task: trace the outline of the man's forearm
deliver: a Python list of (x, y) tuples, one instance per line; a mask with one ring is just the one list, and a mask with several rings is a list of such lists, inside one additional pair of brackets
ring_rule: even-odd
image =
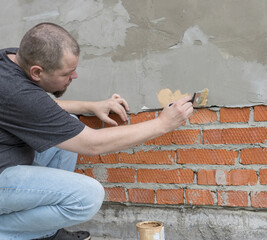
[(77, 152), (81, 154), (90, 155), (95, 155), (108, 153), (125, 149), (129, 148), (133, 146), (138, 145), (150, 139), (160, 136), (168, 131), (161, 122), (159, 118), (148, 121), (136, 124), (102, 129), (97, 130), (86, 127), (80, 134), (73, 138), (63, 143), (58, 145), (58, 147), (71, 151)]
[(93, 113), (93, 107), (94, 103), (93, 102), (85, 101), (78, 101), (66, 100), (62, 100), (54, 99), (59, 106), (66, 111), (72, 114), (76, 114), (79, 115), (84, 114)]

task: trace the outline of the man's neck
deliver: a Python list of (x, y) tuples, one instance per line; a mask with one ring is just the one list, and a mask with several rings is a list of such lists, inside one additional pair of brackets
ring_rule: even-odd
[(12, 61), (18, 65), (17, 59), (16, 58), (16, 54), (7, 54), (7, 55), (11, 61)]

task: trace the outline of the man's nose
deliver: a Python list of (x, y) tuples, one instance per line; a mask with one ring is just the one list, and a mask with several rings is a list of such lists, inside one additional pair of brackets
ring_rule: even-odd
[(78, 75), (76, 71), (74, 72), (70, 75), (70, 79), (77, 79), (78, 77)]

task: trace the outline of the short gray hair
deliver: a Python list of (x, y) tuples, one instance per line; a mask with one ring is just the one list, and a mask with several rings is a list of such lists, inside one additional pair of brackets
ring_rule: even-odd
[(50, 72), (61, 68), (61, 62), (64, 52), (68, 51), (72, 52), (75, 56), (79, 56), (80, 52), (80, 48), (77, 42), (71, 35), (71, 34), (62, 27), (53, 23), (49, 23), (41, 23), (35, 26), (26, 33), (22, 39), (20, 45), (19, 49), (17, 53), (17, 58), (18, 64), (22, 67), (24, 71), (29, 72), (31, 66), (35, 65), (39, 65), (46, 71)]

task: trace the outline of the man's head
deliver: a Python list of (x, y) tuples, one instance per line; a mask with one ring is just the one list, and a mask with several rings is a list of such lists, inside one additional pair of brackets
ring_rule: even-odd
[(73, 78), (77, 78), (76, 70), (80, 49), (77, 42), (64, 28), (52, 23), (41, 23), (32, 28), (26, 33), (21, 41), (19, 49), (16, 58), (19, 65), (26, 73), (30, 78), (48, 92), (53, 93), (57, 98), (63, 94)]

